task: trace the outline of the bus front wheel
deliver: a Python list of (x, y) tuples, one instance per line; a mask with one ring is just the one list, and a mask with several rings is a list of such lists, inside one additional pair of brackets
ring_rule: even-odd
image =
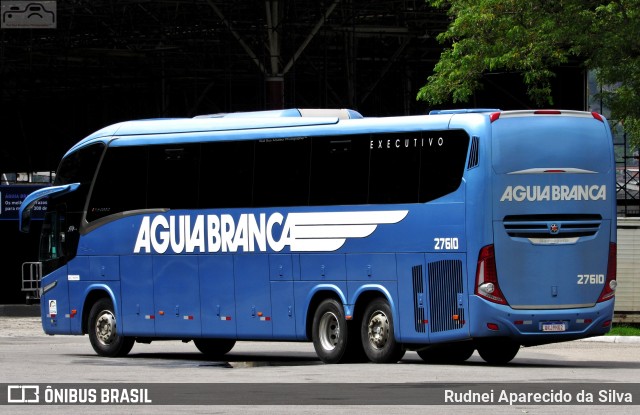
[(484, 339), (477, 342), (476, 347), (480, 357), (488, 363), (494, 365), (503, 365), (509, 363), (518, 353), (520, 346), (519, 344), (514, 342), (509, 339)]
[(405, 351), (401, 344), (397, 343), (394, 334), (394, 329), (392, 316), (390, 307), (387, 301), (382, 299), (374, 299), (367, 307), (363, 316), (361, 327), (361, 335), (363, 347), (366, 355), (372, 363), (395, 363), (403, 357)]
[(127, 355), (132, 348), (135, 341), (134, 337), (125, 337), (118, 333), (117, 328), (117, 323), (113, 305), (110, 299), (106, 298), (100, 298), (92, 307), (90, 311), (88, 325), (88, 331), (90, 342), (93, 348), (98, 355), (106, 357), (122, 357)]

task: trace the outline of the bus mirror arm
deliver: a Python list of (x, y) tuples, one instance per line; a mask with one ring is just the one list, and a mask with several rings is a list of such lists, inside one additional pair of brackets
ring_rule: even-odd
[(24, 200), (19, 210), (19, 228), (21, 232), (27, 233), (29, 232), (32, 212), (38, 201), (44, 198), (56, 195), (60, 195), (77, 190), (81, 183), (74, 183), (58, 186), (47, 187), (35, 191), (28, 195)]

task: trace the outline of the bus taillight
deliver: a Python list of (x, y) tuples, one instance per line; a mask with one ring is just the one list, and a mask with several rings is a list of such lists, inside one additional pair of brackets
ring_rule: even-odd
[(604, 287), (597, 302), (602, 302), (610, 299), (614, 297), (617, 286), (616, 274), (617, 262), (617, 243), (610, 243), (610, 246), (608, 260), (607, 275)]
[(507, 304), (506, 300), (499, 287), (497, 276), (495, 258), (495, 254), (493, 245), (489, 245), (482, 248), (479, 254), (477, 265), (475, 294), (492, 302), (500, 304)]

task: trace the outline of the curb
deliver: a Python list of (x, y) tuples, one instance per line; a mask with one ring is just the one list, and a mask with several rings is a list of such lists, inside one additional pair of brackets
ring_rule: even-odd
[(17, 304), (15, 305), (0, 305), (0, 317), (40, 317), (40, 304), (30, 305), (25, 305)]
[(594, 337), (583, 339), (577, 341), (590, 342), (594, 342), (617, 343), (627, 344), (632, 343), (640, 343), (640, 336), (597, 336), (599, 337)]

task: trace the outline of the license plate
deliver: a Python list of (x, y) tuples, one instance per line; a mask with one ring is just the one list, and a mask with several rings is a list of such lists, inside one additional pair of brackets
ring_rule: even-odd
[(566, 324), (562, 322), (553, 322), (551, 323), (543, 323), (542, 326), (542, 331), (545, 332), (561, 332), (566, 331)]

